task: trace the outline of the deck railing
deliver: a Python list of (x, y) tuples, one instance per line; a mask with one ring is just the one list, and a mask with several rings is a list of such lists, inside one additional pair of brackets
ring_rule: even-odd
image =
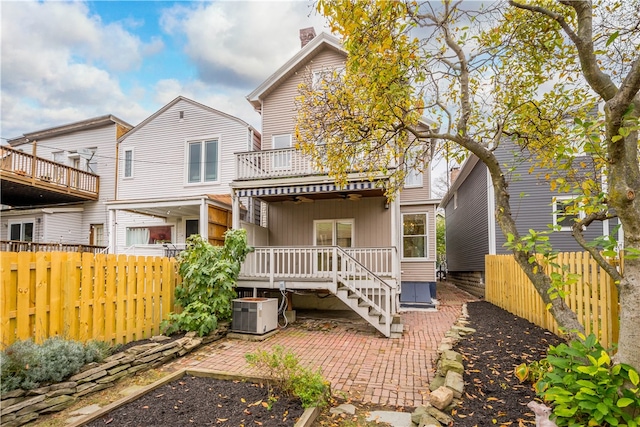
[(278, 149), (236, 153), (236, 179), (254, 179), (299, 176), (324, 173), (315, 167), (309, 156), (294, 148), (287, 148), (285, 149)]
[(0, 146), (0, 165), (3, 175), (10, 175), (14, 180), (35, 183), (69, 192), (73, 191), (86, 194), (97, 199), (99, 188), (99, 176), (89, 172), (84, 171), (49, 160), (34, 156), (34, 155), (17, 150), (7, 146)]
[(106, 252), (107, 246), (88, 245), (64, 243), (46, 243), (25, 241), (5, 240), (0, 240), (0, 251), (7, 252), (79, 252), (81, 253), (88, 252), (96, 254)]
[[(341, 258), (334, 255), (334, 246), (314, 246), (312, 247), (256, 247), (254, 251), (248, 255), (242, 267), (241, 276), (255, 278), (296, 279), (321, 279), (330, 280), (334, 278), (333, 260), (337, 258), (339, 263)], [(395, 278), (396, 274), (393, 261), (395, 248), (340, 248), (378, 277)], [(341, 268), (339, 264), (335, 267)]]

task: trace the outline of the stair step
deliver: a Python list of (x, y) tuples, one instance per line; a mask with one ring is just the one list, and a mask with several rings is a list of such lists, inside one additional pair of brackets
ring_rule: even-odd
[(369, 315), (372, 316), (381, 316), (381, 313), (378, 311), (372, 308), (369, 311)]
[(394, 333), (402, 333), (404, 330), (404, 325), (400, 323), (401, 324), (396, 323), (392, 323), (391, 326), (391, 332)]
[(353, 293), (349, 293), (348, 298), (351, 299), (360, 299), (360, 298), (357, 294)]
[(360, 300), (362, 301), (359, 301), (358, 306), (361, 307), (370, 307), (370, 304), (364, 300)]
[(389, 338), (394, 339), (398, 339), (402, 338), (402, 333), (392, 332), (389, 337)]

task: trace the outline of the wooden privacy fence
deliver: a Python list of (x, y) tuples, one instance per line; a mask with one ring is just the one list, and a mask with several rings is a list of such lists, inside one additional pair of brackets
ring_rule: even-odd
[[(577, 315), (587, 334), (594, 333), (606, 348), (618, 342), (619, 324), (619, 307), (617, 290), (613, 281), (597, 264), (587, 252), (559, 253), (556, 263), (560, 266), (565, 266), (565, 273), (574, 273), (582, 276), (578, 281), (563, 288), (567, 293), (565, 300), (568, 305)], [(530, 281), (512, 255), (487, 255), (485, 259), (486, 282), (485, 297), (487, 301), (553, 332), (559, 334), (558, 326)], [(547, 267), (554, 271), (562, 274), (562, 268)]]
[(38, 343), (49, 337), (58, 336), (82, 341), (97, 340), (118, 344), (151, 337), (160, 333), (160, 323), (173, 309), (174, 289), (179, 280), (174, 260), (163, 257), (151, 257), (62, 252), (1, 252), (0, 327), (2, 345), (6, 346), (19, 339), (33, 338)]

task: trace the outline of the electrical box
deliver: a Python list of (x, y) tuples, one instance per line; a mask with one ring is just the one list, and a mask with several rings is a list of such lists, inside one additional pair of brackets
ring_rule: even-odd
[(239, 298), (233, 300), (233, 309), (231, 330), (235, 332), (255, 334), (264, 334), (277, 328), (278, 302), (277, 298)]

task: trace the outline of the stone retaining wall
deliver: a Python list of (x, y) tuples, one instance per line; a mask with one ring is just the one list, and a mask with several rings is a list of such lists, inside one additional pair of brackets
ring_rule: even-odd
[(227, 335), (228, 325), (221, 325), (215, 332), (205, 337), (196, 337), (194, 333), (189, 333), (177, 340), (167, 342), (170, 338), (162, 336), (152, 338), (152, 342), (132, 347), (122, 352), (114, 354), (108, 357), (101, 363), (92, 363), (84, 366), (81, 371), (64, 382), (45, 386), (30, 390), (19, 389), (4, 393), (0, 397), (0, 425), (7, 427), (20, 426), (36, 419), (41, 415), (61, 411), (74, 404), (78, 398), (113, 386), (119, 379), (134, 375), (139, 372), (158, 367), (175, 358), (183, 356), (201, 345), (218, 340)]

